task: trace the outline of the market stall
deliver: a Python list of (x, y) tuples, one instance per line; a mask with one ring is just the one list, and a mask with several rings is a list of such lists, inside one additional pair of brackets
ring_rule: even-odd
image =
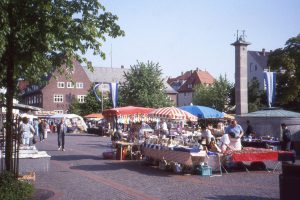
[(74, 114), (56, 114), (48, 117), (48, 119), (59, 120), (62, 118), (64, 118), (66, 123), (68, 127), (68, 132), (74, 132), (72, 131), (79, 129), (77, 130), (86, 132), (87, 130), (87, 126), (82, 117), (78, 115)]
[(100, 113), (90, 113), (92, 114), (85, 115), (84, 118), (90, 120), (100, 120), (104, 118), (102, 114)]
[(132, 106), (128, 106), (126, 107), (121, 107), (109, 109), (103, 111), (102, 114), (105, 118), (112, 118), (114, 119), (116, 123), (128, 124), (133, 123), (145, 121), (144, 122), (150, 121), (151, 119), (148, 115), (148, 114), (155, 109), (151, 108), (137, 107)]

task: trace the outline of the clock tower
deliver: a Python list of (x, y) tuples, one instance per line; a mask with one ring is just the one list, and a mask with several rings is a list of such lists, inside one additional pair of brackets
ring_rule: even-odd
[(247, 64), (247, 46), (251, 44), (245, 41), (245, 35), (243, 30), (242, 33), (239, 37), (239, 33), (237, 30), (237, 37), (235, 42), (231, 44), (235, 47), (235, 94), (236, 114), (239, 115), (248, 113), (248, 95)]

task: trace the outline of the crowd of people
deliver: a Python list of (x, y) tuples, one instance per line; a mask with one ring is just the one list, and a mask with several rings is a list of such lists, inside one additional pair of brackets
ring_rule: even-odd
[(19, 130), (21, 141), (21, 145), (26, 146), (31, 146), (36, 143), (38, 142), (38, 138), (40, 142), (44, 142), (47, 138), (49, 133), (56, 133), (57, 131), (58, 143), (58, 150), (66, 151), (65, 150), (64, 146), (65, 142), (65, 135), (67, 132), (67, 125), (65, 122), (64, 118), (58, 121), (53, 122), (53, 121), (48, 122), (47, 120), (43, 119), (35, 119), (29, 123), (29, 119), (27, 117), (23, 117), (19, 125)]

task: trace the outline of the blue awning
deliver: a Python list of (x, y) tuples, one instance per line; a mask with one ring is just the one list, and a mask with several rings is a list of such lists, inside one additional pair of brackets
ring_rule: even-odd
[(185, 106), (179, 107), (179, 108), (188, 112), (198, 117), (199, 118), (224, 118), (224, 113), (218, 111), (212, 108), (204, 106), (198, 106), (194, 105), (192, 106)]

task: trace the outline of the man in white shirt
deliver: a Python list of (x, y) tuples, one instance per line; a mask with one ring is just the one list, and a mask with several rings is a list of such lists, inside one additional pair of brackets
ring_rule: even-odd
[(213, 137), (214, 139), (214, 137), (209, 129), (204, 125), (202, 125), (201, 128), (201, 133), (202, 141), (204, 140), (206, 141), (206, 145), (210, 145), (210, 143), (212, 139)]

